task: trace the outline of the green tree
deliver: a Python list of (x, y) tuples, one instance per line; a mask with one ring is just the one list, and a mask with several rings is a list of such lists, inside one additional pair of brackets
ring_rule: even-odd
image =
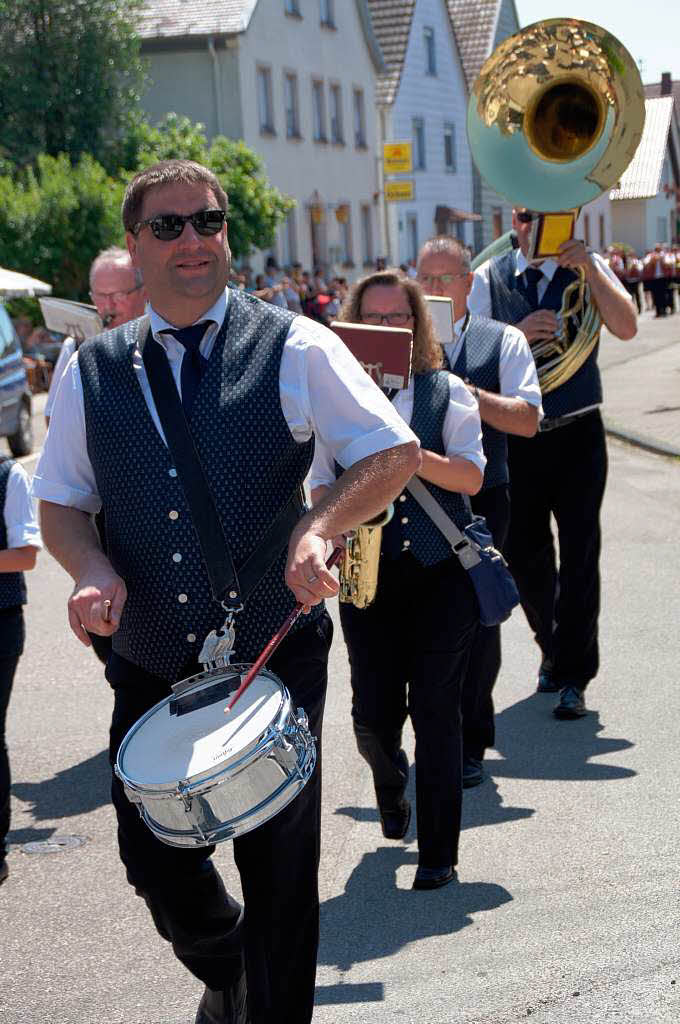
[(135, 32), (142, 0), (0, 0), (0, 38), (3, 44), (0, 65), (0, 155), (21, 166), (32, 163), (40, 152), (55, 156), (64, 151), (73, 162), (86, 151), (110, 168), (116, 145), (138, 109), (145, 78), (139, 55), (139, 40)]
[(54, 295), (76, 299), (87, 299), (89, 265), (100, 249), (123, 242), (120, 209), (124, 184), (109, 177), (101, 166), (88, 155), (83, 155), (74, 167), (67, 156), (63, 154), (56, 158), (46, 155), (38, 156), (36, 165), (13, 176), (0, 176), (0, 193), (4, 197), (0, 207), (0, 264), (38, 277), (52, 283)]

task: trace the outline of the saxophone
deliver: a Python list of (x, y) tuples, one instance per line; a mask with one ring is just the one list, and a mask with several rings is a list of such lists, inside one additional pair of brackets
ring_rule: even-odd
[(339, 600), (346, 603), (352, 603), (358, 608), (365, 608), (374, 600), (377, 589), (380, 553), (382, 537), (382, 528), (390, 521), (395, 511), (391, 503), (385, 511), (359, 526), (347, 542), (343, 559), (340, 566), (339, 579), (340, 587)]

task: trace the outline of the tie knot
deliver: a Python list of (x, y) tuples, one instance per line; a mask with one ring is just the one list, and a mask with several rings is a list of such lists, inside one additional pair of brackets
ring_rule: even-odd
[(189, 351), (198, 352), (200, 345), (210, 321), (202, 321), (195, 324), (179, 329), (168, 329), (165, 333), (171, 334), (178, 341)]
[(526, 279), (528, 284), (537, 284), (539, 280), (543, 277), (543, 273), (541, 269), (534, 267), (529, 266), (525, 271)]

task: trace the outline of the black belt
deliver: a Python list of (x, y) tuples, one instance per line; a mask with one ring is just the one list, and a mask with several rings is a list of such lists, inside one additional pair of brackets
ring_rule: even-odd
[(567, 425), (596, 411), (596, 407), (581, 412), (577, 412), (558, 417), (543, 419), (539, 426), (539, 432), (546, 432)]

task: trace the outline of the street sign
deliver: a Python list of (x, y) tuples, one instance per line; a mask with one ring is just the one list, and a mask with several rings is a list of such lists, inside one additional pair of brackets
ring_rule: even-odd
[(412, 148), (410, 140), (409, 141), (396, 142), (384, 143), (383, 148), (383, 168), (385, 174), (408, 173), (412, 172)]
[(415, 196), (414, 179), (411, 179), (397, 181), (385, 182), (385, 198), (388, 202), (414, 200)]

